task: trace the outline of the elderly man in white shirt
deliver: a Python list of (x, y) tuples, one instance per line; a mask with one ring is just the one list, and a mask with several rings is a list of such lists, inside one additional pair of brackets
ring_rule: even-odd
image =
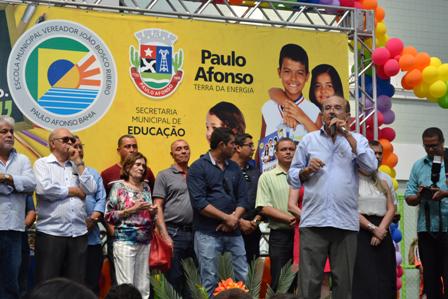
[(83, 283), (85, 275), (85, 266), (88, 241), (87, 236), (85, 196), (96, 192), (97, 186), (93, 176), (85, 166), (78, 150), (73, 147), (76, 140), (72, 133), (66, 128), (57, 128), (49, 135), (49, 146), (52, 153), (48, 156), (37, 160), (34, 165), (34, 171), (37, 182), (36, 192), (37, 200), (37, 212), (38, 218), (36, 226), (37, 231), (36, 238), (36, 277), (37, 283), (52, 278), (62, 276)]

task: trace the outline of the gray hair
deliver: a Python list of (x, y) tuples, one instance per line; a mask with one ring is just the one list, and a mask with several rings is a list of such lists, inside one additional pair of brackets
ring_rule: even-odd
[(13, 127), (14, 127), (15, 123), (15, 120), (11, 117), (7, 115), (0, 115), (0, 123), (5, 123)]

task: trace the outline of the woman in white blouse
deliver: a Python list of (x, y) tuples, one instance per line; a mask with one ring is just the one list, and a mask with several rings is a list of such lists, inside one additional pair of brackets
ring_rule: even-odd
[(392, 239), (389, 232), (389, 226), (395, 214), (395, 208), (392, 197), (391, 191), (386, 182), (378, 177), (378, 172), (368, 175), (360, 170), (359, 177), (359, 195), (360, 229), (358, 236), (358, 241), (357, 254), (353, 279), (353, 299), (396, 299), (396, 270), (395, 251)]

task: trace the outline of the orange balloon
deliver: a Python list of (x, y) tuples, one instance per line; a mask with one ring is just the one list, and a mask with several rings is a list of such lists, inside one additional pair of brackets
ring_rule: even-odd
[(392, 153), (393, 153), (393, 146), (391, 142), (389, 140), (385, 139), (379, 139), (379, 141), (382, 146), (383, 150), (383, 161), (384, 159), (384, 158)]
[(405, 76), (403, 76), (401, 80), (401, 84), (404, 89), (409, 90), (413, 89), (413, 87), (409, 85), (408, 84), (406, 80), (405, 81)]
[(385, 12), (384, 8), (380, 7), (382, 6), (377, 6), (376, 10), (375, 11), (375, 19), (377, 22), (381, 22), (384, 18), (385, 16)]
[(376, 9), (377, 5), (377, 0), (364, 0), (361, 2), (362, 8), (370, 10)]
[(422, 77), (422, 73), (421, 71), (417, 69), (413, 69), (407, 73), (406, 74), (403, 78), (404, 82), (405, 80), (405, 85), (413, 88), (421, 83), (423, 79)]
[(418, 52), (413, 46), (407, 46), (406, 48), (405, 46), (401, 54), (401, 55), (410, 54), (408, 55), (416, 56)]
[(413, 55), (409, 54), (405, 54), (400, 57), (399, 62), (400, 68), (404, 71), (409, 71), (413, 69), (415, 64), (415, 58)]
[(422, 83), (413, 88), (414, 93), (417, 97), (422, 98), (426, 98), (428, 94), (428, 88), (429, 88), (426, 84)]
[(397, 165), (398, 161), (398, 157), (397, 156), (395, 153), (390, 153), (389, 155), (385, 157), (383, 156), (382, 164), (384, 164), (392, 168), (393, 168)]
[(422, 70), (430, 64), (431, 58), (426, 52), (419, 52), (415, 57), (415, 68)]

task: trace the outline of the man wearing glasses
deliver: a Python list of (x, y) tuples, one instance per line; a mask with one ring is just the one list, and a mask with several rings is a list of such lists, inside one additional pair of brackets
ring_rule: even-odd
[(250, 264), (251, 260), (259, 257), (261, 232), (258, 227), (258, 223), (261, 218), (258, 214), (255, 205), (257, 190), (257, 186), (260, 173), (259, 169), (254, 164), (252, 158), (255, 151), (255, 146), (251, 135), (244, 133), (245, 134), (240, 134), (235, 137), (235, 151), (231, 159), (239, 165), (243, 177), (247, 184), (248, 190), (248, 208), (242, 217), (239, 221), (239, 227), (242, 233), (245, 245), (247, 262)]
[(424, 286), (424, 291), (428, 299), (448, 298), (448, 202), (448, 169), (446, 165), (447, 157), (447, 152), (444, 148), (444, 137), (442, 131), (438, 128), (432, 127), (425, 130), (422, 135), (423, 145), (427, 155), (415, 162), (412, 168), (405, 194), (406, 203), (411, 206), (419, 206), (417, 226), (418, 240), (418, 248), (423, 268)]
[(52, 131), (49, 138), (50, 155), (37, 160), (34, 165), (34, 173), (37, 181), (36, 196), (38, 204), (36, 230), (36, 279), (37, 283), (56, 277), (64, 277), (84, 284), (87, 247), (87, 231), (86, 220), (87, 216), (85, 202), (86, 195), (94, 194), (97, 189), (97, 185), (91, 173), (85, 166), (79, 151), (73, 146), (77, 140), (68, 129), (59, 128)]

